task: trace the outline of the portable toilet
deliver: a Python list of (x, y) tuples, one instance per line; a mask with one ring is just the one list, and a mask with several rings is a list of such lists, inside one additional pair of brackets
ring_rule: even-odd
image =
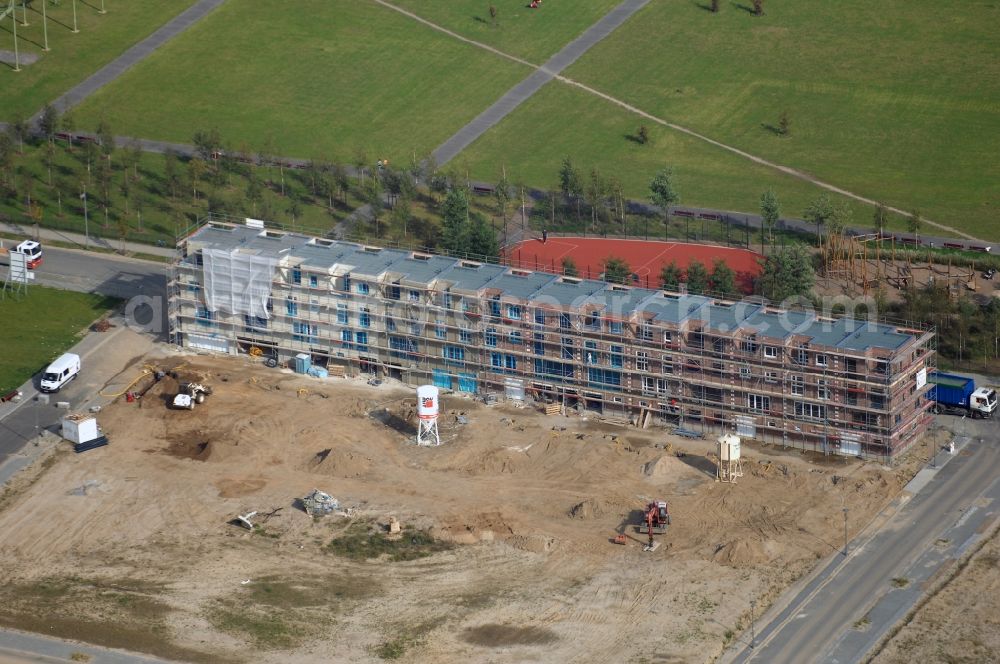
[(309, 354), (303, 353), (295, 355), (294, 362), (294, 371), (298, 374), (306, 374), (311, 366), (311, 359)]

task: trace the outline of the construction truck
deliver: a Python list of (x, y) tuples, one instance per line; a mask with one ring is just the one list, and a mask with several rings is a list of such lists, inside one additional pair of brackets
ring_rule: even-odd
[(928, 376), (928, 381), (932, 386), (927, 393), (927, 398), (935, 403), (933, 407), (934, 412), (968, 416), (972, 418), (991, 418), (997, 406), (997, 394), (995, 390), (984, 387), (977, 387), (973, 378), (957, 375), (937, 372)]
[(181, 390), (174, 398), (172, 404), (174, 408), (193, 410), (196, 404), (204, 403), (206, 397), (212, 393), (211, 388), (199, 383), (189, 383), (182, 385)]
[(671, 518), (668, 509), (667, 501), (652, 501), (646, 507), (643, 515), (643, 519), (638, 528), (640, 533), (648, 533), (648, 542), (643, 551), (654, 551), (659, 547), (659, 542), (654, 542), (654, 534), (665, 534), (671, 522)]

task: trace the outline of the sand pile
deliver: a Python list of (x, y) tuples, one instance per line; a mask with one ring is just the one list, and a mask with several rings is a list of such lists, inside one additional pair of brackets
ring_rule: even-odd
[(748, 538), (740, 538), (718, 545), (711, 559), (717, 563), (733, 567), (751, 567), (766, 562), (771, 559), (761, 542)]

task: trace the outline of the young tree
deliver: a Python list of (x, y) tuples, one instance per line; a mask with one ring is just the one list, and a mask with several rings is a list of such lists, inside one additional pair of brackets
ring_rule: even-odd
[(690, 261), (687, 269), (686, 276), (687, 292), (693, 294), (702, 294), (707, 291), (709, 284), (709, 275), (705, 266), (699, 261)]
[(368, 156), (364, 148), (359, 147), (356, 151), (353, 164), (355, 168), (356, 177), (357, 177), (359, 185), (364, 186), (367, 164), (368, 166)]
[(245, 196), (246, 200), (251, 204), (252, 215), (256, 216), (258, 207), (263, 198), (263, 186), (259, 178), (256, 173), (251, 171), (248, 175)]
[(755, 16), (761, 16), (764, 14), (763, 5), (763, 0), (752, 0), (753, 9), (752, 14)]
[(467, 252), (482, 260), (495, 261), (499, 253), (499, 246), (495, 231), (482, 215), (476, 213), (470, 227)]
[(491, 4), (489, 6), (489, 14), (494, 28), (498, 27), (498, 11), (495, 5)]
[(786, 136), (790, 135), (791, 123), (789, 114), (787, 110), (783, 110), (779, 116), (778, 127), (779, 132), (782, 136)]
[(429, 181), (428, 186), (433, 198), (434, 202), (438, 203), (440, 199), (447, 195), (451, 184), (447, 175), (439, 170), (435, 170), (429, 177)]
[(591, 225), (596, 231), (598, 219), (604, 215), (607, 193), (607, 186), (598, 169), (596, 167), (591, 170), (585, 193), (586, 199), (588, 204), (591, 209)]
[(507, 217), (509, 211), (511, 196), (510, 184), (507, 178), (505, 168), (502, 168), (501, 177), (494, 187), (494, 196), (497, 207), (497, 211), (506, 229)]
[(883, 202), (880, 201), (876, 203), (873, 216), (874, 230), (880, 234), (883, 234), (885, 226), (888, 221), (888, 212), (887, 205)]
[(196, 130), (193, 136), (193, 143), (199, 156), (207, 162), (212, 161), (215, 157), (216, 153), (220, 152), (222, 147), (222, 141), (220, 133), (218, 129), (214, 127), (208, 130)]
[(834, 212), (833, 204), (827, 194), (822, 194), (809, 204), (803, 214), (805, 220), (815, 225), (818, 243), (820, 243), (822, 238), (822, 232), (821, 228), (830, 221), (833, 216)]
[(609, 256), (603, 260), (604, 280), (611, 283), (626, 284), (631, 281), (631, 269), (628, 263), (624, 259), (612, 256)]
[(770, 188), (761, 195), (760, 206), (760, 211), (763, 229), (767, 235), (769, 244), (773, 244), (773, 230), (780, 217), (780, 203), (773, 189)]
[(661, 208), (663, 214), (664, 232), (664, 240), (668, 239), (669, 215), (669, 207), (679, 201), (680, 197), (675, 185), (672, 168), (666, 167), (659, 170), (650, 182), (649, 186), (650, 192), (650, 199), (653, 204)]
[(376, 177), (369, 178), (364, 186), (364, 198), (365, 202), (369, 207), (372, 218), (375, 224), (375, 233), (377, 237), (381, 237), (381, 215), (385, 207), (383, 187), (380, 179)]
[(394, 225), (402, 227), (404, 239), (408, 234), (408, 225), (409, 221), (412, 217), (412, 208), (409, 197), (404, 196), (400, 196), (393, 208), (391, 217)]
[(638, 141), (640, 144), (644, 144), (648, 143), (649, 137), (648, 127), (643, 124), (639, 126), (637, 134)]
[(737, 293), (735, 278), (735, 273), (723, 259), (716, 259), (713, 264), (713, 269), (710, 282), (712, 291), (724, 297), (734, 297)]
[(572, 163), (571, 159), (567, 156), (563, 160), (559, 171), (560, 187), (563, 195), (567, 201), (575, 200), (577, 212), (577, 219), (580, 220), (580, 199), (583, 189), (582, 180), (579, 172)]
[(47, 141), (44, 150), (44, 160), (48, 174), (48, 184), (52, 186), (52, 174), (54, 162), (56, 154), (56, 149), (55, 144), (51, 141)]
[(199, 196), (199, 186), (207, 170), (207, 166), (204, 160), (199, 157), (195, 156), (188, 162), (188, 176), (192, 190), (194, 200), (197, 201)]
[(913, 210), (907, 219), (907, 228), (914, 236), (919, 242), (919, 235), (923, 224), (923, 220), (920, 211), (916, 210)]
[(58, 129), (60, 122), (59, 114), (53, 106), (46, 104), (43, 110), (39, 123), (39, 127), (46, 140), (51, 143), (54, 139), (54, 135)]
[(74, 147), (73, 136), (76, 130), (75, 118), (73, 115), (71, 110), (66, 110), (62, 115), (60, 124), (63, 131), (69, 134), (69, 148), (72, 153)]
[(570, 277), (579, 277), (579, 272), (574, 260), (570, 257), (567, 256), (562, 259), (561, 263), (563, 275)]
[(295, 229), (298, 218), (301, 216), (302, 208), (297, 196), (292, 196), (289, 201), (288, 212), (290, 217), (293, 230)]
[(4, 187), (9, 186), (13, 179), (14, 155), (13, 138), (7, 133), (0, 133), (0, 184)]
[[(335, 163), (332, 169), (333, 179), (334, 183), (339, 191), (341, 200), (345, 205), (347, 200), (347, 194), (350, 188), (350, 182), (347, 169), (339, 163)], [(333, 207), (331, 202), (331, 208)]]
[(18, 143), (18, 154), (24, 154), (24, 143), (29, 133), (30, 127), (28, 123), (22, 116), (18, 115), (9, 123), (8, 130), (13, 142)]
[(799, 243), (784, 248), (780, 251), (768, 257), (764, 263), (763, 269), (757, 283), (757, 291), (774, 302), (780, 302), (792, 296), (808, 297), (811, 292), (815, 279), (811, 256), (806, 248)]
[(710, 7), (711, 12), (714, 13), (718, 13), (720, 8), (720, 0), (711, 0)]
[(469, 234), (469, 208), (468, 199), (464, 190), (460, 188), (455, 187), (450, 189), (442, 205), (442, 245), (446, 252), (452, 255), (459, 256), (466, 252), (469, 244), (468, 238)]
[(663, 266), (661, 270), (660, 277), (661, 287), (666, 290), (674, 291), (678, 291), (682, 276), (682, 272), (674, 260), (667, 265)]
[(139, 177), (138, 172), (138, 165), (142, 158), (143, 152), (142, 146), (138, 141), (133, 139), (128, 145), (127, 150), (128, 158), (132, 168), (132, 176), (134, 180), (138, 181)]
[(116, 147), (113, 133), (109, 124), (103, 117), (99, 122), (97, 129), (97, 135), (102, 155), (109, 163), (114, 154)]
[(180, 166), (177, 153), (168, 149), (164, 154), (164, 178), (172, 199), (175, 199), (177, 195), (177, 190), (180, 184)]
[(851, 225), (853, 218), (853, 211), (849, 205), (845, 200), (841, 205), (834, 207), (830, 222), (830, 229), (831, 233), (840, 234)]

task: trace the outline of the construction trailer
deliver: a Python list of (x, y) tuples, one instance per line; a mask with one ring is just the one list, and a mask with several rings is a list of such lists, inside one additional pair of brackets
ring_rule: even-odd
[(313, 364), (339, 375), (365, 374), (478, 395), (545, 401), (609, 418), (647, 422), (710, 434), (732, 432), (744, 439), (888, 461), (922, 437), (930, 422), (926, 375), (935, 368), (934, 330), (928, 326), (825, 317), (808, 310), (785, 310), (760, 302), (741, 302), (617, 285), (401, 249), (391, 249), (298, 234), (250, 220), (245, 224), (210, 219), (181, 238), (168, 278), (170, 339), (189, 349), (275, 358), (287, 365), (305, 353)]

